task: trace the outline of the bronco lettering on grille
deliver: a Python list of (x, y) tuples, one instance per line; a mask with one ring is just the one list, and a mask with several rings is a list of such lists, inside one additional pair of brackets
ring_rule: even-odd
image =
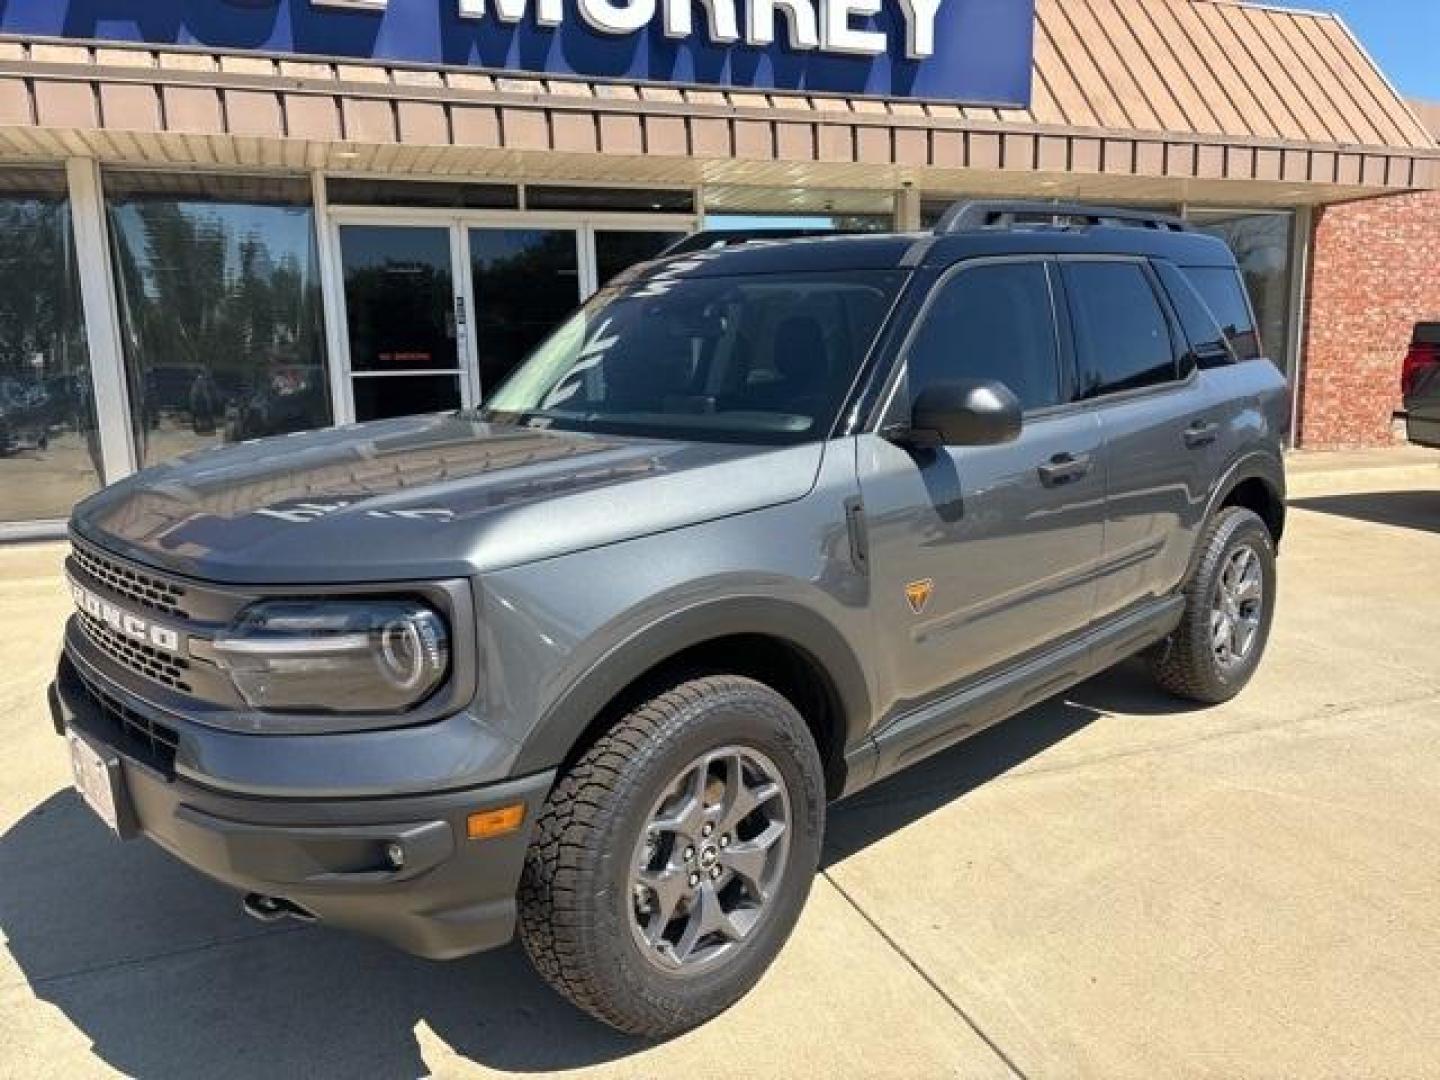
[(145, 618), (100, 597), (72, 579), (69, 584), (74, 602), (80, 611), (127, 638), (169, 654), (184, 655), (183, 637), (174, 629), (156, 624)]

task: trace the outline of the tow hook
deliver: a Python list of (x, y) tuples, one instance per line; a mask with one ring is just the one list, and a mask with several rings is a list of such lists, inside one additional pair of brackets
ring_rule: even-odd
[(286, 918), (292, 918), (304, 923), (313, 923), (318, 919), (314, 914), (284, 898), (264, 895), (256, 893), (248, 893), (243, 897), (242, 906), (245, 913), (261, 922), (270, 923), (277, 922)]

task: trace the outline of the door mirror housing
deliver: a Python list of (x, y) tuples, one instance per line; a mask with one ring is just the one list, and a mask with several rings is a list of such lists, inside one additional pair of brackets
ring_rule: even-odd
[(1020, 435), (1023, 423), (1021, 404), (1013, 392), (1002, 382), (991, 380), (959, 380), (933, 384), (922, 390), (914, 400), (909, 427), (892, 433), (895, 442), (916, 446), (976, 446), (999, 445), (1015, 441)]

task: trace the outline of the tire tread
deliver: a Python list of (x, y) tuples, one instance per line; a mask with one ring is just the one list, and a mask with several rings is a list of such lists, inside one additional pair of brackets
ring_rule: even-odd
[(585, 885), (592, 880), (608, 824), (637, 792), (646, 771), (638, 765), (685, 729), (698, 708), (742, 700), (747, 710), (764, 709), (782, 732), (798, 731), (814, 775), (823, 776), (817, 752), (803, 722), (788, 702), (764, 685), (740, 676), (716, 675), (688, 680), (656, 696), (625, 715), (599, 737), (557, 781), (537, 822), (523, 870), (518, 898), (520, 936), (525, 951), (542, 977), (579, 1008), (624, 1033), (653, 1036), (677, 1033), (699, 1024), (720, 1009), (686, 1007), (660, 995), (618, 996), (592, 945), (596, 937), (594, 897)]
[[(1147, 655), (1152, 675), (1161, 687), (1175, 696), (1207, 704), (1220, 704), (1234, 697), (1249, 676), (1238, 684), (1225, 683), (1218, 678), (1209, 652), (1210, 626), (1209, 594), (1222, 558), (1239, 532), (1254, 532), (1263, 545), (1273, 568), (1274, 547), (1268, 529), (1258, 515), (1245, 507), (1224, 508), (1212, 518), (1201, 537), (1199, 560), (1184, 589), (1186, 604), (1180, 623), (1170, 637), (1153, 647)], [(1266, 614), (1265, 636), (1258, 642), (1252, 672), (1264, 649), (1270, 614)], [(1267, 595), (1265, 602), (1273, 608), (1274, 595)]]

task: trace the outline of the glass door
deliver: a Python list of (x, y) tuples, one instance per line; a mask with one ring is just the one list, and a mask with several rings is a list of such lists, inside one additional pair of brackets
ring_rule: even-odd
[(376, 212), (368, 208), (346, 208), (333, 213), (333, 246), (343, 291), (346, 359), (338, 411), (343, 420), (363, 421), (475, 406), (503, 382), (519, 363), (589, 295), (629, 264), (651, 258), (686, 233), (682, 222), (641, 218), (600, 223), (574, 214), (444, 214), (420, 210)]
[(474, 227), (468, 228), (468, 253), (476, 360), (481, 396), (492, 392), (541, 341), (571, 314), (584, 295), (579, 229), (572, 227)]
[(688, 236), (686, 229), (677, 229), (672, 225), (668, 228), (642, 227), (627, 228), (596, 226), (593, 231), (593, 247), (596, 273), (595, 282), (597, 288), (602, 287), (632, 265), (655, 258), (668, 248)]
[(454, 409), (473, 403), (469, 360), (464, 339), (464, 302), (456, 287), (457, 279), (453, 226), (342, 223), (337, 226), (348, 336), (349, 376), (354, 419), (362, 421)]

